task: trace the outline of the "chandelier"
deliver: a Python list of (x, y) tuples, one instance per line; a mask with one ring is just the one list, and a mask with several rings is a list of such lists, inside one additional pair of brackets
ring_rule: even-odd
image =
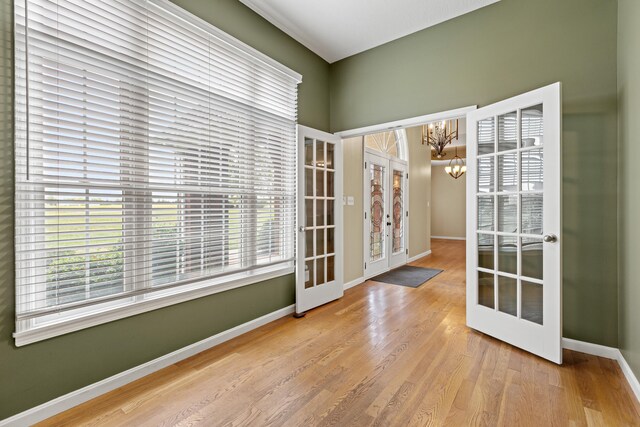
[(447, 173), (455, 179), (457, 179), (463, 175), (466, 171), (466, 166), (464, 160), (458, 156), (457, 151), (457, 146), (455, 149), (455, 157), (449, 161), (449, 165), (445, 167), (445, 172)]
[(432, 123), (426, 126), (426, 133), (424, 125), (423, 128), (422, 144), (428, 144), (435, 150), (435, 154), (438, 159), (444, 157), (444, 148), (454, 140), (458, 140), (458, 121), (456, 118), (455, 123), (455, 127), (452, 120), (444, 120), (440, 122)]

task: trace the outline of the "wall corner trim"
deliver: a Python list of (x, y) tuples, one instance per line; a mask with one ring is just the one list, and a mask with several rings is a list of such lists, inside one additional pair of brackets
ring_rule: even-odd
[(633, 372), (619, 349), (571, 339), (567, 338), (563, 338), (562, 341), (563, 348), (574, 351), (615, 360), (617, 361), (623, 374), (635, 396), (639, 403), (640, 401), (640, 382)]
[(291, 314), (295, 311), (295, 305), (290, 305), (209, 337), (165, 355), (77, 390), (0, 421), (0, 427), (23, 425), (31, 425), (44, 420), (143, 377), (223, 343), (273, 321)]
[(365, 280), (364, 277), (359, 277), (347, 283), (344, 283), (343, 288), (345, 290), (346, 290), (364, 283)]
[(418, 260), (431, 254), (432, 252), (433, 251), (429, 250), (425, 252), (424, 252), (409, 258), (408, 260), (407, 258), (407, 263), (410, 263)]
[(466, 240), (466, 237), (462, 237), (446, 236), (431, 236), (432, 239), (436, 239), (453, 240), (458, 240), (462, 241)]

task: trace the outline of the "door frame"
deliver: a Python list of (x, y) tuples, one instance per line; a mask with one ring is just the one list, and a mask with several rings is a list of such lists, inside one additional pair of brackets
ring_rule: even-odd
[(387, 185), (385, 194), (386, 200), (384, 201), (386, 213), (392, 213), (392, 184), (391, 163), (395, 162), (403, 165), (406, 173), (405, 184), (403, 194), (403, 205), (407, 214), (409, 210), (409, 181), (408, 177), (409, 165), (409, 161), (401, 159), (379, 151), (366, 147), (363, 140), (363, 159), (364, 163), (363, 172), (363, 211), (364, 215), (363, 220), (363, 276), (365, 280), (393, 269), (407, 264), (409, 258), (408, 254), (409, 242), (409, 225), (408, 216), (405, 214), (403, 223), (404, 229), (405, 262), (397, 265), (391, 265), (391, 236), (387, 236), (385, 240), (386, 265), (384, 268), (368, 273), (365, 266), (368, 261), (368, 248), (370, 243), (367, 231), (368, 229), (367, 225), (369, 220), (370, 208), (366, 201), (370, 200), (370, 182), (367, 178), (368, 172), (367, 155), (378, 156), (386, 161), (386, 175), (385, 180)]
[[(313, 308), (339, 298), (343, 296), (344, 288), (343, 211), (343, 164), (342, 139), (336, 135), (301, 125), (297, 125), (297, 136), (296, 145), (297, 149), (296, 164), (297, 173), (295, 234), (296, 238), (296, 271), (295, 278), (296, 300), (296, 314), (302, 314)], [(326, 141), (335, 139), (334, 164), (334, 213), (335, 217), (334, 238), (334, 281), (326, 283), (322, 286), (305, 289), (305, 260), (306, 256), (305, 225), (303, 220), (306, 216), (304, 199), (305, 195), (305, 160), (304, 137)], [(310, 304), (308, 298), (312, 298), (314, 303)], [(316, 305), (315, 301), (322, 301)], [(301, 295), (306, 294), (306, 298)]]
[[(562, 88), (559, 82), (488, 105), (467, 115), (467, 191), (466, 288), (466, 321), (468, 326), (530, 352), (535, 346), (536, 354), (558, 364), (562, 362)], [(516, 110), (519, 122), (521, 109), (544, 103), (543, 119), (545, 140), (556, 140), (558, 145), (543, 143), (544, 174), (543, 213), (543, 234), (534, 237), (542, 239), (547, 233), (557, 236), (558, 242), (543, 242), (544, 289), (543, 298), (543, 326), (498, 311), (496, 305), (493, 309), (481, 306), (477, 302), (478, 263), (477, 196), (477, 134), (475, 123), (481, 118), (498, 116)], [(494, 195), (498, 194), (498, 148), (493, 151), (494, 160)], [(497, 196), (494, 200), (493, 222), (497, 221)], [(519, 224), (517, 236), (521, 235), (520, 207), (518, 207), (517, 219)], [(495, 280), (498, 271), (494, 266), (494, 295), (499, 292)], [(494, 242), (494, 263), (498, 258), (497, 238)], [(510, 275), (521, 281), (523, 275)], [(518, 304), (520, 304), (520, 286), (518, 286)], [(501, 232), (494, 230), (493, 235), (498, 236)], [(516, 193), (520, 197), (520, 187)], [(518, 187), (521, 182), (518, 174)], [(520, 133), (516, 138), (520, 142)], [(495, 144), (499, 144), (496, 136)], [(521, 257), (519, 253), (518, 264)]]

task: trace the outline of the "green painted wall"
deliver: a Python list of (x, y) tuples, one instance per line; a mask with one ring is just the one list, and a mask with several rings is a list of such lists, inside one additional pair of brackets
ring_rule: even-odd
[(620, 161), (619, 184), (619, 251), (620, 255), (619, 318), (619, 346), (625, 358), (638, 378), (640, 378), (640, 223), (640, 187), (638, 183), (637, 169), (640, 161), (640, 4), (637, 0), (619, 0), (618, 20), (618, 83), (619, 117), (619, 157)]
[[(195, 300), (22, 347), (16, 348), (11, 335), (14, 329), (13, 180), (12, 75), (12, 0), (0, 0), (0, 275), (0, 420), (49, 400), (120, 372), (290, 304), (294, 303), (294, 280), (292, 275)], [(236, 0), (178, 0), (177, 4), (208, 20), (220, 28), (302, 74), (304, 80), (299, 91), (299, 122), (312, 127), (329, 130), (329, 65), (324, 61), (255, 14)]]
[(503, 0), (490, 6), (335, 63), (331, 65), (331, 131), (339, 131), (471, 105), (483, 106), (520, 93), (558, 81), (563, 82), (563, 150), (564, 336), (617, 347), (617, 135), (616, 64), (617, 2), (613, 0)]

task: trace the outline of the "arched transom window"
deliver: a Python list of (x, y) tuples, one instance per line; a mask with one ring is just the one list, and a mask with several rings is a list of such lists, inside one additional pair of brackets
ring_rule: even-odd
[(396, 157), (402, 160), (407, 160), (406, 130), (396, 130), (394, 131), (387, 131), (373, 134), (365, 135), (364, 138), (365, 147), (378, 151), (392, 157)]

